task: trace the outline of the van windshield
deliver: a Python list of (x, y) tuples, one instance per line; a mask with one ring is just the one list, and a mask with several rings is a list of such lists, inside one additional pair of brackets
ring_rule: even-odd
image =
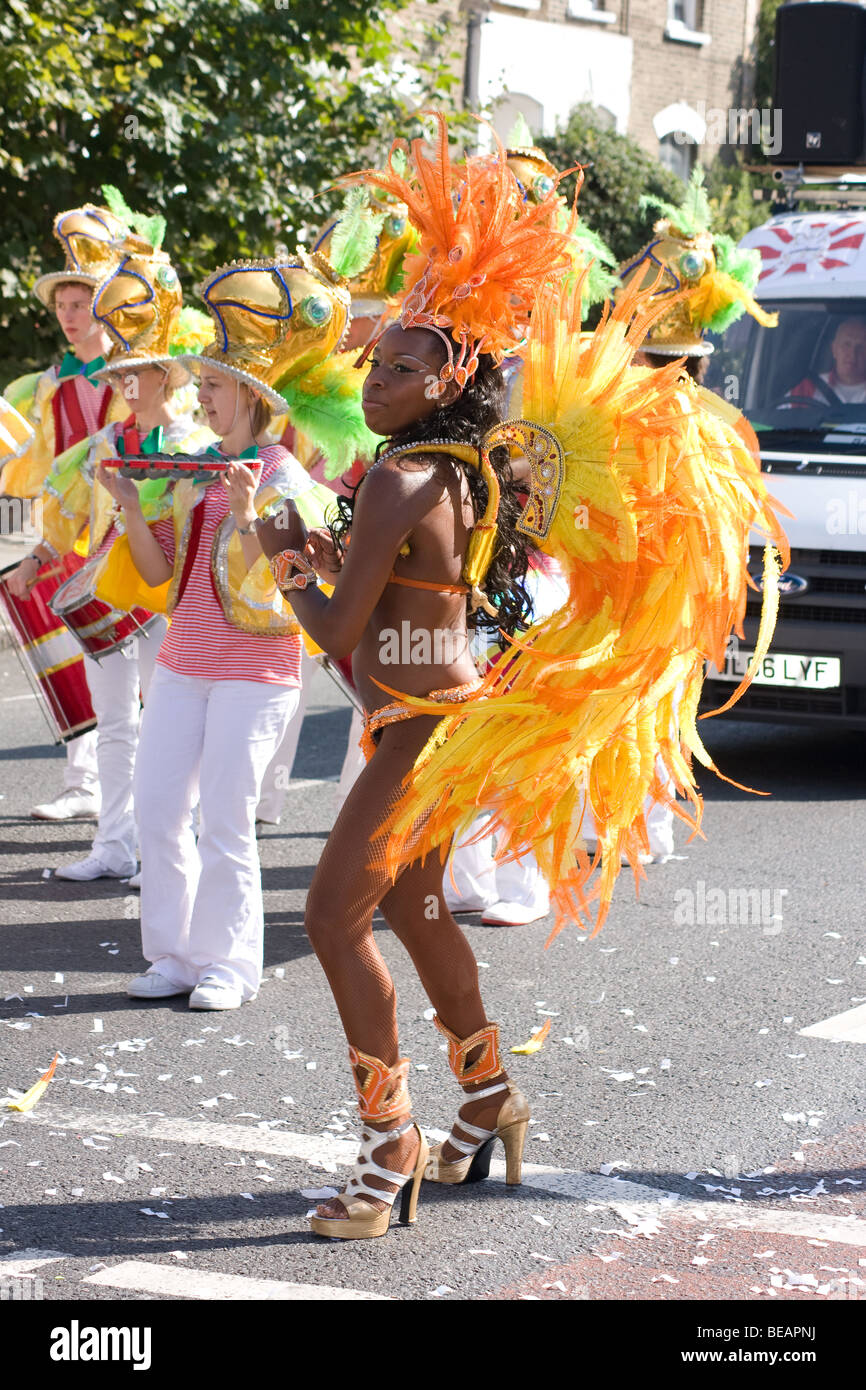
[(778, 327), (766, 329), (746, 315), (721, 336), (707, 335), (714, 346), (704, 384), (739, 407), (759, 434), (763, 447), (807, 445), (813, 447), (820, 438), (837, 451), (866, 446), (866, 299), (825, 299), (762, 301), (762, 307), (779, 315)]

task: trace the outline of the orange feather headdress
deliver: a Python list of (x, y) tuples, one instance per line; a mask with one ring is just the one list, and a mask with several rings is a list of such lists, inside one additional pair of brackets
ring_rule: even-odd
[(395, 142), (386, 170), (367, 170), (347, 177), (347, 182), (362, 182), (390, 193), (407, 207), (409, 218), (420, 236), (417, 251), (404, 262), (405, 287), (397, 301), (401, 327), (425, 327), (439, 333), (449, 354), (438, 378), (431, 378), (426, 392), (431, 399), (440, 396), (453, 378), (462, 389), (474, 372), (482, 351), (499, 360), (519, 347), (527, 328), (541, 286), (571, 269), (568, 234), (553, 229), (553, 208), (559, 206), (555, 186), (540, 203), (528, 203), (508, 163), (505, 150), (497, 138), (495, 151), (453, 164), (449, 155), (447, 122), (441, 114), (433, 112), (439, 128), (431, 155), (420, 140), (413, 141), (409, 150), (410, 164), (405, 174), (395, 166), (394, 152), (406, 149), (406, 142)]

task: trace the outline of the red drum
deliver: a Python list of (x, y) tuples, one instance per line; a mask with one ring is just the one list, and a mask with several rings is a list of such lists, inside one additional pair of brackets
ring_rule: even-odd
[(95, 597), (95, 572), (103, 557), (94, 557), (62, 584), (50, 601), (50, 608), (65, 624), (72, 636), (88, 656), (98, 659), (118, 650), (159, 620), (157, 615), (140, 607), (135, 607), (128, 613), (122, 613), (104, 601)]
[(25, 601), (19, 600), (8, 591), (7, 579), (17, 562), (0, 570), (0, 620), (14, 635), (16, 649), (28, 679), (38, 697), (56, 742), (67, 742), (94, 728), (96, 724), (85, 673), (84, 659), (73, 637), (48, 604), (55, 593), (84, 562), (76, 555), (71, 554), (58, 561), (43, 566)]

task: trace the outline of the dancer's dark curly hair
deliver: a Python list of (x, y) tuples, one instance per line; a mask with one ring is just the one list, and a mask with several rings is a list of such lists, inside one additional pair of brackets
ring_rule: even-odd
[[(480, 608), (467, 616), (470, 625), (510, 635), (531, 625), (533, 605), (524, 585), (531, 542), (515, 528), (523, 508), (516, 495), (507, 448), (497, 448), (491, 452), (491, 462), (502, 489), (497, 517), (498, 533), (492, 561), (482, 588), (497, 613), (495, 619)], [(378, 446), (377, 457), (385, 451), (409, 444), (443, 439), (477, 446), (488, 430), (503, 420), (507, 390), (502, 371), (489, 355), (480, 355), (477, 371), (456, 399)], [(349, 497), (337, 498), (338, 515), (328, 527), (341, 553), (351, 525), (355, 498), (364, 478)], [(454, 458), (453, 463), (461, 468), (467, 478), (476, 522), (483, 515), (487, 502), (487, 486), (479, 469)], [(508, 644), (500, 634), (499, 643), (504, 650)]]

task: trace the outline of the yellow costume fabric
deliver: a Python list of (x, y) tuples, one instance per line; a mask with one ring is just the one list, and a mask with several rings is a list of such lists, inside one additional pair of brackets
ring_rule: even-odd
[[(638, 853), (649, 848), (643, 810), (646, 797), (673, 805), (657, 757), (693, 813), (673, 807), (697, 832), (702, 808), (690, 758), (715, 768), (695, 728), (706, 660), (722, 665), (729, 634), (741, 630), (748, 587), (748, 539), (752, 527), (765, 533), (764, 610), (755, 657), (735, 699), (747, 685), (771, 638), (777, 604), (778, 549), (787, 564), (787, 544), (755, 459), (729, 405), (683, 382), (678, 362), (657, 372), (629, 365), (659, 309), (647, 309), (647, 292), (631, 289), (586, 343), (580, 339), (580, 289), (566, 297), (546, 292), (535, 309), (523, 383), (523, 415), (553, 433), (562, 453), (558, 500), (540, 545), (559, 562), (569, 587), (568, 601), (556, 614), (532, 627), (486, 678), (477, 696), (455, 710), (400, 695), (420, 712), (442, 713), (441, 738), (417, 761), (403, 801), (388, 823), (390, 868), (460, 837), (481, 810), (492, 812), (500, 859), (533, 852), (552, 890), (557, 932), (567, 920), (592, 921), (591, 905), (597, 898), (596, 931), (606, 916), (623, 853), (638, 874)], [(591, 865), (579, 839), (584, 794), (597, 824), (599, 851)], [(550, 499), (538, 496), (529, 503), (538, 517)], [(412, 833), (422, 815), (427, 816), (419, 845)], [(498, 443), (508, 432), (499, 426), (489, 442)]]
[[(290, 608), (275, 585), (267, 559), (262, 554), (248, 570), (233, 518), (229, 514), (217, 529), (212, 549), (211, 562), (215, 590), (226, 618), (235, 627), (251, 633), (273, 635), (298, 635), (301, 629)], [(312, 482), (295, 459), (289, 459), (254, 496), (254, 507), (260, 518), (278, 511), (283, 499), (293, 499), (307, 527), (319, 527), (324, 524), (325, 514), (334, 505), (334, 494), (328, 489)], [(190, 541), (194, 507), (203, 499), (206, 488), (217, 484), (179, 482), (173, 492), (173, 518), (175, 537), (175, 561), (165, 611), (171, 615), (178, 601), (178, 592)]]
[[(56, 368), (50, 368), (41, 374), (31, 397), (25, 383), (32, 381), (31, 377), (21, 378), (11, 384), (3, 394), (34, 426), (35, 435), (31, 446), (17, 458), (10, 460), (2, 471), (2, 489), (8, 495), (24, 498), (33, 498), (39, 495), (54, 462), (56, 442), (55, 437), (54, 415), (51, 402), (58, 386)], [(107, 424), (125, 420), (129, 414), (129, 405), (119, 393), (113, 393), (106, 417)], [(23, 394), (17, 389), (23, 387)]]

